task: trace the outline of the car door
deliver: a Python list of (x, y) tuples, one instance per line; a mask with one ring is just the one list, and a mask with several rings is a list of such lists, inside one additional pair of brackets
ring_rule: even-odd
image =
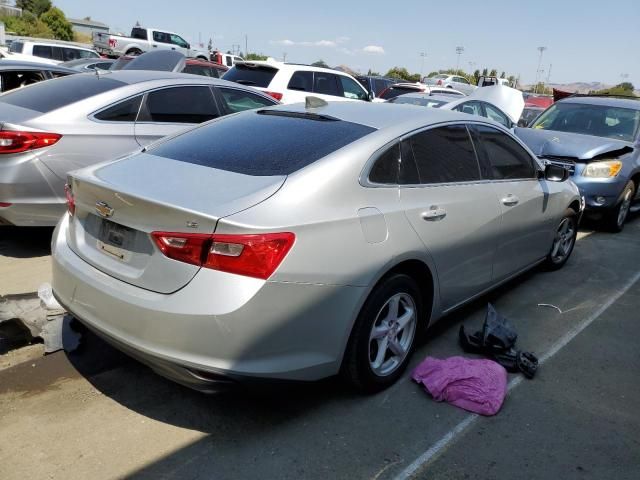
[(506, 133), (492, 126), (478, 124), (472, 127), (475, 142), (481, 161), (484, 177), (489, 178), (502, 214), (501, 236), (494, 265), (494, 281), (501, 281), (544, 257), (548, 253), (554, 222), (549, 204), (549, 192), (545, 183), (538, 178), (539, 167), (534, 159), (519, 143)]
[(220, 113), (212, 91), (209, 86), (172, 86), (151, 91), (146, 93), (137, 119), (135, 123), (135, 137), (139, 145), (143, 146), (163, 137), (177, 132), (183, 129), (218, 117)]
[(178, 35), (174, 34), (170, 34), (170, 40), (172, 45), (172, 49), (178, 51), (186, 56), (189, 56), (189, 44), (183, 38)]
[(152, 40), (151, 44), (153, 49), (164, 50), (170, 50), (175, 48), (171, 43), (170, 34), (165, 32), (157, 31), (152, 31)]
[(341, 88), (336, 74), (325, 72), (317, 72), (313, 72), (314, 81), (313, 88), (313, 95), (328, 101), (342, 101), (346, 100), (343, 96)]
[(492, 265), (500, 234), (501, 211), (490, 183), (482, 179), (478, 160), (466, 124), (451, 124), (427, 129), (403, 139), (401, 145), (400, 201), (407, 218), (436, 266), (442, 308), (447, 310), (490, 287), (492, 276)]

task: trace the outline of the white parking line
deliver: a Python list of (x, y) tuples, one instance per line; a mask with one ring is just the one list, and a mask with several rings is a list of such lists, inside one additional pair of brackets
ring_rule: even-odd
[[(421, 455), (394, 478), (394, 480), (408, 480), (416, 473), (431, 462), (461, 434), (465, 432), (481, 415), (469, 414), (466, 418), (459, 423), (430, 448)], [(612, 297), (590, 316), (586, 319), (578, 323), (552, 345), (550, 349), (539, 358), (539, 364), (542, 365), (568, 344), (572, 340), (599, 317), (613, 304), (629, 290), (640, 278), (640, 270)], [(508, 389), (510, 392), (521, 383), (524, 377), (519, 375), (509, 382)]]

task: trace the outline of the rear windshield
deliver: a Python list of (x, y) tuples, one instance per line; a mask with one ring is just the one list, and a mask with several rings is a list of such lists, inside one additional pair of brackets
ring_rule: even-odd
[[(252, 176), (267, 176), (288, 175), (353, 142), (374, 131), (371, 127), (339, 120), (310, 119), (298, 116), (287, 116), (258, 113), (265, 110), (231, 116), (190, 131), (151, 149), (150, 153), (161, 157)], [(277, 112), (269, 109), (270, 113)]]
[(388, 100), (394, 98), (407, 93), (415, 93), (417, 89), (409, 87), (410, 88), (404, 87), (390, 87), (383, 92), (380, 96), (381, 99)]
[(5, 103), (40, 112), (46, 113), (87, 98), (126, 85), (125, 83), (102, 76), (86, 74), (82, 75), (73, 75), (32, 85), (27, 88), (17, 89), (0, 96), (0, 103)]
[(417, 97), (405, 95), (401, 95), (390, 100), (391, 103), (402, 104), (408, 104), (421, 106), (433, 108), (437, 108), (443, 105), (447, 102), (426, 97)]
[(279, 70), (270, 66), (258, 65), (237, 64), (223, 75), (223, 79), (250, 86), (266, 88)]

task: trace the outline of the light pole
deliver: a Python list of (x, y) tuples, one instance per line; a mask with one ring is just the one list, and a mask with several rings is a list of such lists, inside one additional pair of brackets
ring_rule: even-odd
[(536, 78), (535, 82), (534, 93), (537, 93), (539, 76), (541, 69), (541, 64), (542, 62), (543, 52), (548, 48), (544, 46), (539, 46), (541, 47), (537, 47), (537, 49), (540, 53), (539, 54), (539, 59), (538, 66), (536, 72)]
[(459, 66), (460, 56), (464, 51), (464, 47), (462, 46), (457, 46), (456, 49), (457, 58), (456, 71), (456, 75), (460, 67)]
[(425, 58), (427, 56), (426, 52), (420, 52), (419, 54), (421, 58), (420, 81), (421, 83), (423, 79), (423, 74)]

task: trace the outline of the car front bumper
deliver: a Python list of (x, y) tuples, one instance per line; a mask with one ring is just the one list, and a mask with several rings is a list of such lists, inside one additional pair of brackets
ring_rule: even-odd
[[(115, 346), (152, 367), (158, 373), (197, 390), (210, 391), (215, 383), (252, 377), (310, 381), (333, 375), (338, 372), (351, 328), (365, 293), (365, 287), (288, 283), (261, 281), (258, 289), (245, 282), (244, 303), (230, 312), (225, 306), (225, 300), (216, 296), (218, 290), (209, 275), (218, 272), (202, 269), (187, 286), (171, 294), (156, 293), (126, 283), (105, 274), (87, 263), (68, 247), (66, 239), (68, 216), (64, 216), (54, 233), (52, 244), (53, 291), (57, 299), (72, 315)], [(230, 283), (245, 281), (243, 277), (228, 274)]]
[(585, 200), (585, 209), (586, 213), (608, 210), (616, 206), (620, 200), (620, 197), (628, 180), (626, 176), (621, 174), (613, 178), (592, 178), (583, 176), (582, 171), (586, 165), (577, 164), (575, 174), (570, 178), (578, 187), (581, 195)]

